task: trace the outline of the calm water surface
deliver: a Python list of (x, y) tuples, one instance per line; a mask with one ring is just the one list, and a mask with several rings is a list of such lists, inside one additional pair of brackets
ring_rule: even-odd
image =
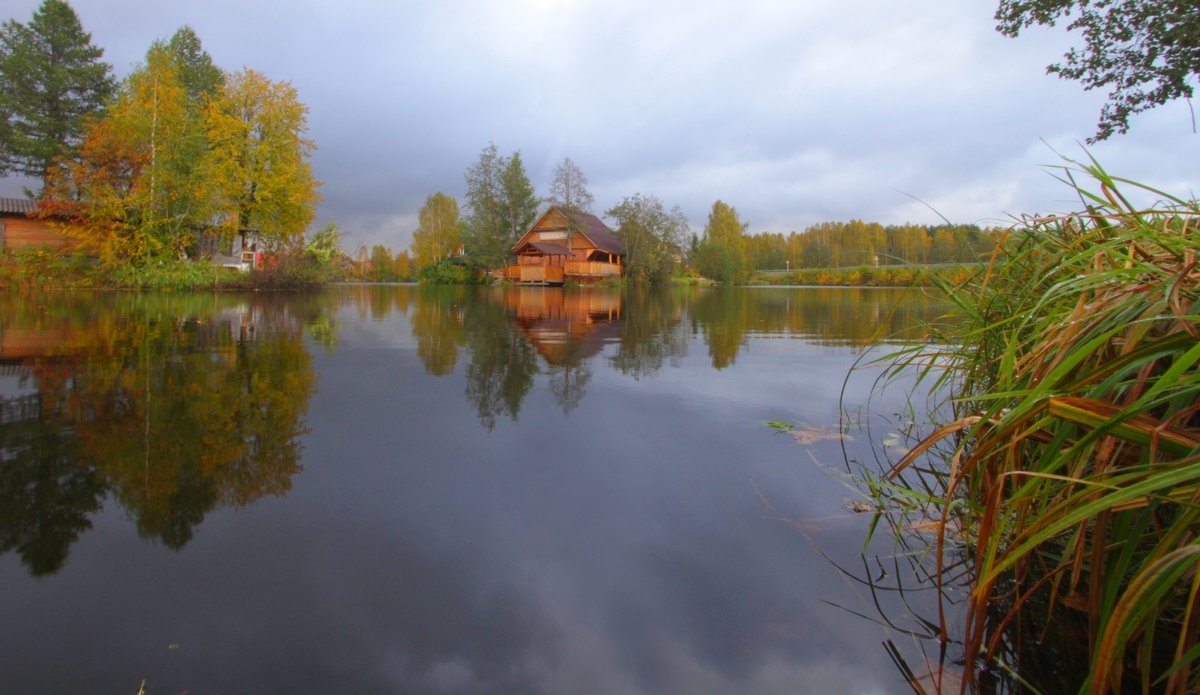
[[(856, 613), (878, 615), (870, 590), (837, 568), (883, 568), (862, 546), (869, 516), (850, 513), (845, 460), (873, 461), (903, 404), (903, 387), (867, 402), (875, 373), (866, 369), (846, 382), (844, 400), (854, 427), (853, 440), (837, 438), (844, 378), (867, 343), (935, 318), (943, 307), (920, 294), (850, 289), (691, 289), (660, 293), (528, 288), (488, 289), (346, 286), (313, 296), (61, 294), (0, 298), (0, 692), (136, 693), (143, 679), (150, 693), (888, 693), (909, 691), (881, 643), (904, 636)], [(813, 435), (805, 446), (763, 424), (786, 421)]]

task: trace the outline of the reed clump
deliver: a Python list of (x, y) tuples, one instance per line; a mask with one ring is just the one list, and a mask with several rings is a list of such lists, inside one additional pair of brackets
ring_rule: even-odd
[[(1000, 662), (1021, 680), (1021, 639), (1053, 639), (1060, 626), (1085, 624), (1080, 652), (1088, 667), (1079, 692), (1196, 692), (1200, 685), (1200, 537), (1200, 210), (1198, 203), (1109, 175), (1094, 161), (1064, 167), (1063, 180), (1078, 192), (1083, 208), (1075, 214), (1028, 217), (1012, 227), (987, 268), (965, 284), (948, 288), (957, 316), (947, 340), (903, 352), (895, 369), (919, 369), (942, 380), (953, 416), (894, 465), (890, 483), (875, 488), (884, 496), (914, 463), (940, 450), (945, 462), (937, 468), (937, 562), (946, 569), (967, 557), (972, 576), (962, 640), (969, 663), (982, 671)], [(966, 686), (979, 686), (979, 673), (968, 667)], [(941, 625), (943, 640), (955, 626)]]

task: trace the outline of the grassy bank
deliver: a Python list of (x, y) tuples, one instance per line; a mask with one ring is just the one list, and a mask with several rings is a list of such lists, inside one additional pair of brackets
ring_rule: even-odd
[(12, 289), (115, 289), (161, 291), (297, 289), (318, 287), (331, 279), (329, 272), (302, 258), (292, 262), (284, 261), (270, 268), (244, 272), (199, 261), (156, 260), (140, 265), (103, 266), (83, 256), (62, 255), (42, 248), (30, 248), (0, 257), (0, 286)]
[[(962, 637), (968, 682), (979, 685), (977, 666), (988, 670), (998, 663), (1037, 690), (1196, 692), (1200, 685), (1200, 538), (1200, 247), (1200, 205), (1112, 177), (1093, 163), (1065, 172), (1084, 204), (1078, 214), (1027, 219), (1004, 239), (1005, 258), (963, 285), (947, 289), (956, 306), (958, 330), (936, 346), (920, 346), (905, 354), (895, 369), (922, 371), (944, 385), (954, 417), (913, 449), (874, 489), (884, 507), (923, 496), (932, 474), (937, 512), (937, 560), (942, 570), (965, 559), (973, 574)], [(1048, 682), (1026, 667), (1046, 648), (1087, 667), (1082, 682)], [(934, 449), (943, 452), (923, 474), (915, 473)], [(956, 625), (941, 625), (943, 636), (957, 634)], [(1134, 202), (1126, 195), (1158, 201), (1151, 206)]]
[(838, 268), (817, 268), (799, 269), (786, 273), (755, 273), (748, 285), (801, 285), (824, 286), (867, 286), (888, 287), (933, 286), (940, 284), (959, 285), (977, 272), (977, 266), (963, 264), (959, 265), (917, 266), (865, 266)]

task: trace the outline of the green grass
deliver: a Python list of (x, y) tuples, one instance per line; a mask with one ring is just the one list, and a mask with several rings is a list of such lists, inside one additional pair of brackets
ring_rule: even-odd
[(301, 259), (282, 262), (273, 267), (245, 272), (213, 265), (204, 261), (153, 259), (142, 264), (105, 265), (81, 256), (66, 256), (44, 248), (29, 248), (0, 258), (0, 287), (15, 289), (112, 289), (159, 291), (300, 289), (318, 287), (331, 279), (327, 271)]
[(978, 266), (962, 264), (947, 266), (865, 266), (838, 268), (804, 268), (785, 273), (756, 273), (747, 284), (752, 285), (803, 285), (826, 286), (872, 286), (889, 287), (934, 286), (940, 284), (959, 285), (978, 272)]
[[(953, 418), (912, 449), (874, 489), (881, 503), (916, 485), (906, 470), (935, 450), (943, 453), (930, 492), (940, 508), (936, 555), (943, 569), (967, 556), (973, 571), (962, 638), (967, 656), (1020, 669), (1021, 634), (1054, 635), (1055, 626), (1082, 616), (1086, 635), (1079, 646), (1089, 667), (1080, 692), (1195, 692), (1200, 685), (1200, 537), (1200, 204), (1109, 175), (1094, 161), (1065, 168), (1062, 179), (1077, 191), (1083, 208), (1075, 214), (1024, 219), (1008, 231), (1000, 257), (970, 280), (944, 287), (955, 306), (955, 331), (936, 344), (917, 346), (903, 353), (893, 367), (937, 380), (949, 397)], [(1155, 200), (1152, 205), (1134, 203), (1130, 196)], [(956, 629), (942, 623), (943, 636)]]

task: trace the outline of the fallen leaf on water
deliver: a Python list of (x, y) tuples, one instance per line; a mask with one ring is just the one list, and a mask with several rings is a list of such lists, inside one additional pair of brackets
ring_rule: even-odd
[(877, 506), (858, 500), (853, 500), (848, 504), (849, 508), (852, 512), (857, 514), (868, 513), (872, 513), (877, 510)]
[(827, 440), (836, 441), (854, 441), (852, 437), (848, 434), (832, 431), (817, 427), (810, 427), (802, 429), (793, 429), (791, 433), (797, 443), (801, 445), (808, 446), (818, 442)]
[(918, 521), (908, 526), (908, 530), (919, 533), (936, 533), (939, 529), (941, 525), (939, 521), (931, 519), (923, 519), (925, 520)]

